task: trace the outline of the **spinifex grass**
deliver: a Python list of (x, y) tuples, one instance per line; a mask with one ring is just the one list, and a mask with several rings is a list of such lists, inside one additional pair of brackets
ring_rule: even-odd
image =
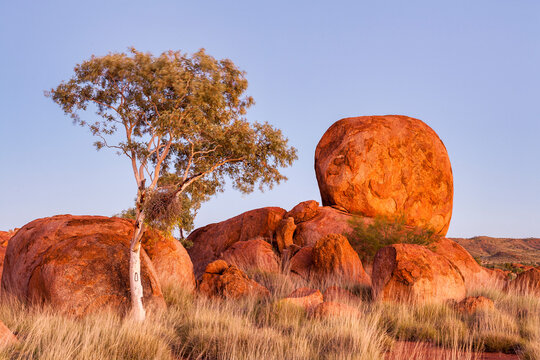
[[(0, 305), (0, 319), (17, 334), (21, 344), (4, 349), (0, 354), (0, 358), (13, 359), (266, 359), (384, 359), (394, 340), (415, 341), (443, 347), (440, 359), (475, 359), (474, 351), (491, 351), (516, 352), (526, 359), (540, 359), (540, 298), (531, 294), (507, 293), (493, 289), (484, 289), (471, 295), (483, 295), (494, 300), (496, 308), (490, 311), (481, 311), (471, 315), (460, 314), (449, 304), (407, 304), (373, 303), (369, 299), (343, 300), (359, 310), (360, 317), (314, 318), (301, 309), (275, 306), (274, 301), (302, 284), (287, 276), (271, 276), (263, 274), (253, 275), (272, 289), (272, 298), (266, 301), (248, 299), (240, 301), (224, 300), (211, 300), (184, 292), (173, 285), (163, 286), (168, 309), (151, 314), (143, 324), (134, 323), (110, 312), (104, 312), (77, 319), (64, 316), (47, 307), (29, 307), (11, 299), (3, 299)], [(426, 351), (421, 344), (413, 350), (420, 354)], [(396, 360), (402, 355), (392, 353)]]

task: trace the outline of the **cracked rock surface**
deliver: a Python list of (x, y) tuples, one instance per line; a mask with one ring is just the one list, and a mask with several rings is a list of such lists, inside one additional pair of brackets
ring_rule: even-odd
[(323, 136), (317, 146), (315, 154), (315, 169), (323, 206), (341, 206), (349, 212), (369, 217), (406, 215), (408, 225), (432, 228), (442, 235), (446, 234), (451, 219), (453, 195), (453, 179), (450, 161), (444, 144), (433, 130), (421, 120), (398, 115), (354, 117), (342, 119), (332, 125)]

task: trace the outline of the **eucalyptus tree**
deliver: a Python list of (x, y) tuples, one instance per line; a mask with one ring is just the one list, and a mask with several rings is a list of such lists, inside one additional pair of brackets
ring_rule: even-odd
[[(88, 127), (97, 140), (94, 144), (97, 149), (112, 148), (129, 160), (137, 187), (134, 233), (130, 243), (129, 273), (133, 318), (142, 321), (146, 318), (142, 301), (143, 291), (140, 273), (140, 257), (141, 239), (147, 223), (166, 227), (178, 220), (191, 204), (195, 205), (224, 188), (225, 182), (228, 178), (233, 187), (247, 194), (257, 187), (262, 190), (287, 179), (279, 170), (290, 165), (296, 158), (296, 149), (290, 146), (280, 130), (266, 123), (251, 122), (246, 119), (246, 110), (254, 104), (253, 98), (245, 94), (248, 84), (244, 73), (229, 59), (217, 60), (202, 49), (191, 55), (176, 51), (169, 51), (157, 56), (130, 48), (128, 53), (112, 53), (99, 57), (93, 56), (75, 67), (73, 76), (45, 93), (77, 124)], [(82, 118), (80, 113), (93, 109), (98, 116)]]

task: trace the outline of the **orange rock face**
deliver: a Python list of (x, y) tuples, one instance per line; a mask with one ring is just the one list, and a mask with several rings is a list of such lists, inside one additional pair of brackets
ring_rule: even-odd
[(293, 236), (296, 229), (295, 221), (293, 217), (288, 217), (281, 219), (276, 229), (275, 238), (280, 253), (283, 253), (283, 250), (293, 244)]
[(0, 349), (2, 349), (8, 346), (14, 345), (19, 343), (18, 339), (16, 337), (8, 327), (1, 321), (0, 322)]
[[(10, 240), (7, 248), (2, 281), (2, 291), (23, 300), (49, 303), (62, 312), (79, 316), (107, 307), (124, 311), (130, 307), (129, 284), (129, 245), (133, 230), (132, 222), (122, 219), (97, 216), (81, 216), (59, 215), (53, 217), (34, 220), (19, 230)], [(143, 303), (147, 306), (165, 307), (165, 304), (153, 265), (143, 249), (141, 253), (141, 276), (144, 294)]]
[(216, 260), (208, 265), (203, 275), (199, 287), (199, 291), (203, 294), (209, 297), (218, 297), (232, 299), (239, 299), (245, 297), (265, 297), (270, 296), (270, 292), (263, 286), (248, 278), (247, 275), (235, 266), (227, 264), (224, 260)]
[(540, 268), (532, 268), (517, 275), (515, 279), (507, 284), (507, 290), (515, 291), (521, 293), (525, 292), (528, 293), (536, 294), (540, 297)]
[(343, 234), (351, 232), (352, 228), (350, 222), (352, 215), (342, 211), (337, 210), (331, 207), (321, 207), (318, 211), (317, 215), (309, 220), (298, 224), (294, 237), (294, 243), (302, 247), (307, 246), (312, 246), (320, 239), (329, 234)]
[(9, 239), (13, 236), (15, 232), (13, 231), (0, 231), (0, 280), (2, 275), (2, 274), (5, 255)]
[(333, 124), (325, 133), (317, 146), (315, 154), (315, 170), (324, 206), (339, 205), (349, 212), (369, 217), (380, 215), (392, 217), (405, 214), (409, 225), (432, 228), (444, 236), (448, 229), (452, 212), (453, 190), (453, 180), (451, 166), (445, 146), (434, 131), (420, 120), (404, 116), (387, 115), (346, 118)]
[(312, 312), (319, 304), (323, 303), (323, 296), (321, 292), (316, 289), (304, 288), (300, 288), (291, 293), (288, 297), (282, 299), (277, 303), (282, 304), (297, 306), (302, 308), (308, 312)]
[(330, 279), (345, 283), (355, 283), (370, 286), (371, 282), (369, 277), (364, 270), (360, 258), (343, 235), (333, 234), (329, 234), (317, 241), (312, 250), (312, 276), (319, 280)]
[(463, 276), (466, 288), (470, 290), (476, 289), (485, 285), (490, 286), (494, 286), (502, 288), (502, 282), (499, 276), (478, 264), (474, 258), (459, 244), (447, 238), (443, 238), (429, 245), (428, 248), (432, 251), (450, 260), (459, 270)]
[(196, 287), (192, 261), (183, 245), (177, 240), (171, 237), (164, 236), (158, 231), (151, 229), (147, 229), (143, 237), (142, 246), (151, 260), (161, 284), (173, 283), (177, 286), (182, 286), (182, 288), (188, 291), (193, 291)]
[(280, 268), (279, 261), (273, 250), (271, 245), (266, 241), (259, 239), (252, 239), (254, 240), (243, 241), (235, 243), (224, 252), (221, 259), (226, 261), (229, 264), (234, 265), (244, 272), (255, 270), (265, 272), (279, 272)]
[(297, 251), (294, 255), (290, 260), (289, 265), (291, 273), (298, 276), (306, 281), (310, 279), (310, 276), (312, 264), (312, 253), (313, 247), (304, 247)]
[(293, 217), (295, 224), (298, 224), (310, 220), (317, 215), (319, 207), (319, 203), (314, 200), (305, 201), (300, 203), (288, 212), (286, 214), (283, 218)]
[(195, 230), (189, 235), (188, 240), (192, 241), (193, 245), (188, 251), (194, 266), (195, 275), (197, 278), (202, 274), (209, 263), (219, 258), (230, 246), (239, 241), (244, 241), (256, 238), (266, 238), (271, 239), (280, 221), (286, 212), (284, 209), (276, 207), (267, 207), (249, 211), (232, 218), (219, 223), (211, 224)]
[(382, 300), (430, 302), (437, 302), (449, 300), (461, 301), (465, 296), (466, 292), (463, 277), (457, 268), (450, 261), (420, 245), (406, 244), (395, 244), (383, 248), (376, 254), (373, 265), (372, 282), (372, 290), (375, 299)]

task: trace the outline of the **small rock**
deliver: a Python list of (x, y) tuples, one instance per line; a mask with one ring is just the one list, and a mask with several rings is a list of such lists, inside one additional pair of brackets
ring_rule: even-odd
[(305, 288), (300, 288), (291, 293), (289, 296), (278, 301), (278, 304), (284, 304), (297, 306), (302, 308), (309, 313), (313, 311), (317, 306), (323, 302), (323, 297), (322, 293), (318, 289)]
[(485, 310), (483, 311), (491, 310), (495, 309), (494, 302), (490, 299), (483, 296), (477, 296), (475, 297), (468, 297), (457, 303), (455, 307), (457, 311), (466, 314), (472, 314), (479, 310)]
[(199, 287), (199, 291), (203, 294), (209, 297), (218, 297), (230, 299), (237, 299), (245, 297), (266, 297), (270, 296), (270, 292), (265, 287), (250, 279), (236, 266), (227, 264), (224, 260), (216, 260), (208, 265), (202, 277)]

